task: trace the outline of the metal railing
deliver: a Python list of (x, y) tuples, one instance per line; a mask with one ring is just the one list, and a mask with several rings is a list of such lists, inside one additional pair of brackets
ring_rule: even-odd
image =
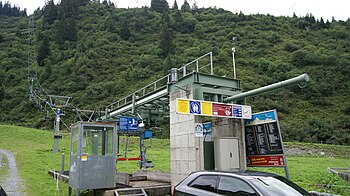
[[(106, 115), (111, 111), (113, 110), (132, 103), (133, 102), (133, 98), (134, 96), (137, 100), (138, 99), (147, 95), (155, 92), (161, 89), (164, 89), (170, 82), (170, 74), (167, 75), (141, 88), (119, 100), (110, 104), (106, 106)], [(213, 69), (213, 65), (212, 52), (210, 52), (186, 64), (179, 68), (177, 68), (177, 71), (181, 73), (182, 72), (179, 79), (184, 77), (194, 72), (198, 72), (201, 70), (203, 70), (209, 66), (210, 66), (208, 71), (209, 71), (212, 76), (214, 74)], [(200, 62), (205, 63), (205, 65), (200, 66)], [(210, 57), (207, 60), (206, 57)]]

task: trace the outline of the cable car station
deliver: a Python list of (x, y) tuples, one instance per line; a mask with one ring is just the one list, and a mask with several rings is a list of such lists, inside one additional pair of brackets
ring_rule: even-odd
[[(139, 161), (140, 169), (154, 168), (152, 162), (146, 158), (146, 148), (143, 141), (152, 137), (150, 129), (166, 119), (170, 126), (170, 170), (168, 191), (190, 173), (195, 171), (207, 169), (230, 170), (247, 169), (247, 163), (245, 129), (245, 120), (252, 119), (252, 109), (249, 105), (245, 105), (245, 98), (303, 82), (309, 81), (307, 74), (277, 83), (246, 92), (241, 91), (241, 80), (215, 75), (211, 52), (179, 68), (173, 68), (168, 75), (107, 106), (104, 115), (99, 117), (95, 122), (80, 122), (74, 125), (71, 130), (71, 138), (69, 178), (69, 187), (77, 190), (75, 194), (79, 195), (79, 190), (94, 189), (116, 189), (116, 183), (121, 176), (115, 168), (119, 161)], [(123, 135), (127, 137), (133, 135), (139, 137), (140, 156), (130, 158), (120, 153), (119, 137)], [(112, 193), (106, 190), (105, 194), (118, 195), (118, 188)], [(139, 194), (147, 193), (142, 189)], [(209, 129), (205, 126), (209, 124)], [(150, 195), (158, 195), (154, 193)]]

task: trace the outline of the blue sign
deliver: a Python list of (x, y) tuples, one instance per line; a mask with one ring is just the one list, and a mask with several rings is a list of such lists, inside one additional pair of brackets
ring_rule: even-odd
[(128, 118), (129, 130), (138, 130), (138, 119), (136, 118)]
[(275, 110), (269, 110), (271, 111), (266, 111), (258, 113), (253, 114), (251, 119), (245, 121), (246, 125), (258, 124), (265, 123), (273, 122), (277, 121), (277, 116), (275, 112)]
[(190, 114), (201, 114), (201, 105), (199, 101), (190, 101)]
[(119, 117), (119, 130), (122, 131), (127, 131), (128, 129), (128, 117)]
[(57, 109), (56, 114), (57, 118), (58, 117), (61, 115), (61, 110), (59, 109)]
[(211, 133), (211, 130), (212, 126), (211, 122), (207, 122), (209, 123), (203, 123), (203, 130), (204, 134)]
[(137, 118), (129, 117), (121, 116), (123, 117), (119, 117), (119, 131), (121, 131), (138, 130), (138, 122)]
[(242, 117), (242, 106), (237, 105), (233, 105), (232, 108), (233, 117)]

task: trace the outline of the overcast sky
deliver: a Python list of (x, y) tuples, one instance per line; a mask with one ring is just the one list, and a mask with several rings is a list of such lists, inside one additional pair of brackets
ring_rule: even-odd
[[(304, 16), (308, 13), (312, 13), (317, 19), (321, 18), (331, 20), (333, 16), (337, 20), (342, 20), (346, 21), (350, 16), (350, 1), (346, 0), (196, 0), (198, 7), (216, 7), (225, 9), (236, 13), (241, 11), (245, 14), (254, 14), (258, 13), (263, 14), (269, 14), (277, 16), (292, 16), (294, 12), (298, 16)], [(12, 5), (16, 4), (22, 9), (27, 8), (28, 14), (32, 14), (35, 9), (39, 7), (44, 7), (46, 0), (1, 0), (3, 3), (9, 1)], [(135, 7), (150, 6), (151, 0), (110, 0), (115, 3), (117, 7), (121, 7), (125, 8), (130, 7)], [(177, 0), (179, 8), (183, 4), (184, 0)], [(168, 0), (169, 6), (173, 6), (174, 0)], [(187, 0), (192, 7), (195, 0)], [(60, 0), (54, 0), (55, 4)]]

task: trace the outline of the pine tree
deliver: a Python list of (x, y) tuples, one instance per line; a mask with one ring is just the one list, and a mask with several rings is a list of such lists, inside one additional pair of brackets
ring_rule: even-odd
[(175, 20), (174, 29), (177, 31), (181, 31), (181, 27), (183, 26), (184, 20), (182, 15), (180, 11), (178, 10), (177, 10), (174, 16), (174, 22)]
[(156, 11), (162, 13), (170, 8), (169, 7), (169, 6), (167, 1), (165, 0), (152, 0), (151, 3), (151, 9)]
[(3, 15), (11, 16), (11, 11), (12, 13), (11, 9), (11, 6), (9, 2), (5, 2), (4, 6), (3, 7)]
[(327, 20), (325, 24), (325, 28), (327, 28), (327, 29), (331, 27), (331, 24), (327, 18)]
[(195, 0), (194, 3), (192, 6), (192, 11), (197, 11), (198, 10), (198, 6)]
[(322, 17), (320, 18), (319, 27), (321, 28), (325, 28), (325, 24), (323, 18)]
[(55, 5), (53, 0), (48, 0), (46, 3), (46, 4), (44, 8), (44, 21), (49, 24), (52, 24), (57, 18), (58, 14), (57, 9)]
[(44, 36), (43, 41), (42, 41), (40, 46), (39, 47), (38, 55), (37, 57), (37, 61), (39, 66), (43, 66), (44, 65), (44, 61), (45, 59), (49, 54), (49, 41), (47, 36)]
[(1, 0), (0, 3), (0, 16), (3, 15), (3, 5)]
[(181, 6), (181, 10), (184, 11), (190, 12), (191, 10), (191, 8), (188, 2), (186, 1), (188, 0), (185, 0), (183, 5)]
[(177, 10), (178, 10), (178, 6), (176, 0), (175, 0), (173, 5), (172, 9)]
[(122, 24), (121, 29), (119, 34), (122, 39), (127, 40), (131, 37), (131, 33), (130, 33), (127, 19), (124, 19), (124, 20)]
[(24, 10), (20, 12), (20, 16), (25, 17), (27, 16), (27, 9), (25, 7)]
[(173, 48), (175, 47), (173, 43), (174, 35), (173, 31), (169, 28), (170, 19), (169, 16), (168, 12), (164, 12), (162, 18), (162, 25), (160, 35), (160, 41), (159, 45), (160, 51), (160, 56), (163, 58), (165, 58), (174, 53), (175, 49)]

